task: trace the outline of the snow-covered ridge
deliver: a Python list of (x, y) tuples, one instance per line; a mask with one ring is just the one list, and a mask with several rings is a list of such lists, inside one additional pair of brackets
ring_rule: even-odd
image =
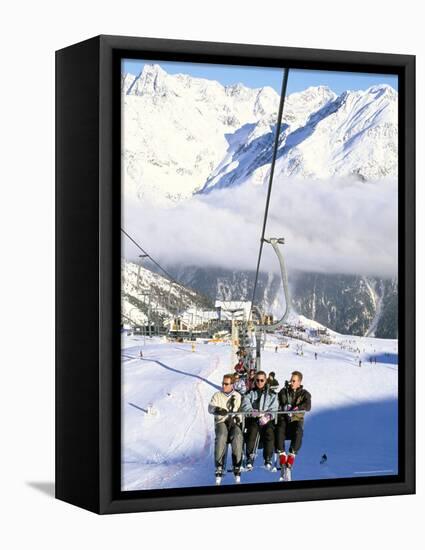
[(270, 129), (276, 115), (279, 101), (278, 94), (270, 87), (251, 89), (242, 85), (224, 86), (217, 82), (183, 75), (169, 75), (158, 65), (145, 65), (143, 72), (134, 78), (126, 74), (122, 80), (125, 137), (123, 147), (125, 189), (127, 193), (141, 197), (146, 195), (157, 200), (166, 199), (177, 200), (189, 197), (204, 184), (212, 171), (222, 160), (226, 153), (229, 144), (228, 140), (239, 128), (248, 123), (255, 124), (261, 120), (266, 123), (265, 130)]
[[(143, 324), (147, 321), (149, 306), (151, 320), (160, 325), (167, 319), (171, 319), (177, 315), (187, 320), (191, 318), (192, 312), (199, 318), (208, 316), (214, 309), (214, 301), (244, 300), (243, 296), (249, 295), (246, 276), (238, 277), (236, 271), (233, 278), (213, 279), (211, 288), (203, 287), (204, 294), (197, 292), (188, 286), (171, 284), (169, 280), (156, 273), (134, 263), (122, 260), (122, 314), (124, 325)], [(309, 290), (297, 288), (292, 288), (293, 298), (288, 323), (294, 326), (300, 325), (307, 329), (326, 329), (331, 334), (355, 334), (374, 337), (381, 321), (390, 292), (383, 281), (370, 278), (363, 278), (353, 281), (354, 287), (359, 291), (354, 295), (349, 286), (345, 286), (342, 292), (334, 288), (335, 294), (332, 301), (328, 294), (323, 294), (323, 289), (317, 289), (318, 296), (314, 296), (316, 289)], [(261, 284), (264, 292), (261, 298), (265, 312), (279, 318), (284, 310), (284, 304), (281, 288), (272, 275)], [(344, 307), (344, 296), (348, 293), (352, 296), (350, 311), (343, 315)], [(315, 300), (321, 303), (320, 322), (316, 319)], [(339, 309), (341, 318), (337, 324), (331, 314), (335, 309)], [(195, 277), (191, 283), (197, 288), (198, 283)], [(182, 281), (185, 274), (181, 271)], [(382, 326), (378, 333), (383, 331)]]
[[(136, 76), (128, 74), (122, 75), (122, 96), (124, 117), (123, 171), (126, 196), (149, 197), (158, 202), (187, 199), (197, 192), (205, 192), (246, 182), (263, 184), (268, 177), (279, 98), (275, 90), (269, 87), (252, 89), (242, 84), (224, 86), (218, 82), (182, 74), (170, 75), (158, 65), (145, 65), (141, 74)], [(311, 87), (301, 92), (294, 93), (286, 97), (275, 177), (296, 176), (306, 178), (323, 178), (348, 175), (368, 180), (397, 175), (397, 92), (383, 83), (363, 91), (347, 91), (338, 96), (326, 86)]]
[(209, 301), (202, 295), (187, 287), (173, 283), (164, 277), (132, 262), (122, 259), (121, 266), (121, 311), (123, 323), (127, 325), (137, 324), (141, 325), (146, 323), (149, 315), (152, 322), (162, 324), (163, 320), (168, 319), (188, 309), (199, 306), (208, 309)]
[[(209, 304), (203, 295), (181, 284), (172, 283), (164, 277), (140, 265), (122, 259), (121, 270), (121, 278), (122, 300), (121, 311), (125, 325), (144, 324), (148, 318), (147, 311), (150, 306), (151, 317), (158, 315), (166, 319), (176, 316), (176, 312), (184, 317), (185, 312), (197, 307), (209, 312), (214, 307), (214, 299)], [(295, 312), (291, 311), (288, 320), (291, 325), (301, 325), (306, 328), (315, 329), (326, 329), (324, 325)], [(328, 331), (333, 334), (338, 334), (333, 331)]]
[[(275, 174), (275, 181), (281, 181), (288, 176), (314, 179), (325, 179), (333, 177), (353, 176), (365, 181), (397, 176), (398, 153), (397, 148), (398, 133), (397, 122), (397, 93), (388, 85), (370, 87), (367, 91), (344, 92), (338, 97), (327, 89), (309, 89), (304, 92), (290, 96), (286, 100)], [(248, 138), (244, 147), (228, 159), (230, 164), (215, 171), (203, 187), (202, 192), (247, 182), (263, 184), (268, 178), (273, 146), (272, 135), (265, 135), (261, 141), (252, 133)], [(230, 165), (237, 167), (229, 170)]]

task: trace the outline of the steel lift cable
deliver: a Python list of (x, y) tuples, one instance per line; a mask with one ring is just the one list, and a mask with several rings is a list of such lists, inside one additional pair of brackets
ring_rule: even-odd
[(288, 79), (289, 69), (285, 67), (283, 76), (282, 85), (279, 108), (276, 127), (276, 131), (270, 173), (269, 182), (264, 215), (263, 224), (260, 242), (260, 246), (257, 264), (253, 293), (252, 297), (250, 313), (248, 318), (248, 322), (250, 320), (252, 311), (252, 306), (254, 302), (258, 280), (259, 271), (266, 227), (268, 215), (273, 179), (279, 141), (281, 122), (285, 100)]

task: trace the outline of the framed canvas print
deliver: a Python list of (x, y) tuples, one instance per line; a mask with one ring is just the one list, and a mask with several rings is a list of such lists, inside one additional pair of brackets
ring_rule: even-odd
[(98, 513), (109, 513), (414, 493), (415, 484), (414, 341), (414, 56), (106, 36), (99, 36), (57, 52), (56, 118), (57, 220), (56, 497)]

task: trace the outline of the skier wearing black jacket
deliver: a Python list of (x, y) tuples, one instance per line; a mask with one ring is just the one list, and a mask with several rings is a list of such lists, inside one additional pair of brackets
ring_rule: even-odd
[[(291, 375), (290, 381), (285, 383), (284, 388), (278, 393), (279, 411), (295, 411), (288, 414), (280, 414), (278, 420), (275, 432), (275, 445), (278, 453), (281, 466), (293, 467), (296, 455), (301, 447), (303, 435), (304, 414), (297, 414), (297, 411), (310, 411), (311, 407), (311, 395), (301, 384), (303, 376), (300, 371), (294, 371)], [(285, 452), (285, 439), (290, 439), (289, 455)]]

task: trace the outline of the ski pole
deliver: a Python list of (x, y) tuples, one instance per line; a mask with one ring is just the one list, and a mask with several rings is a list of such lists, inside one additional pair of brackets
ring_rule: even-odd
[[(257, 454), (260, 438), (260, 432), (258, 431), (256, 435), (256, 438), (253, 451), (252, 462), (252, 466), (254, 466), (255, 461)], [(250, 458), (249, 456), (248, 458)]]

